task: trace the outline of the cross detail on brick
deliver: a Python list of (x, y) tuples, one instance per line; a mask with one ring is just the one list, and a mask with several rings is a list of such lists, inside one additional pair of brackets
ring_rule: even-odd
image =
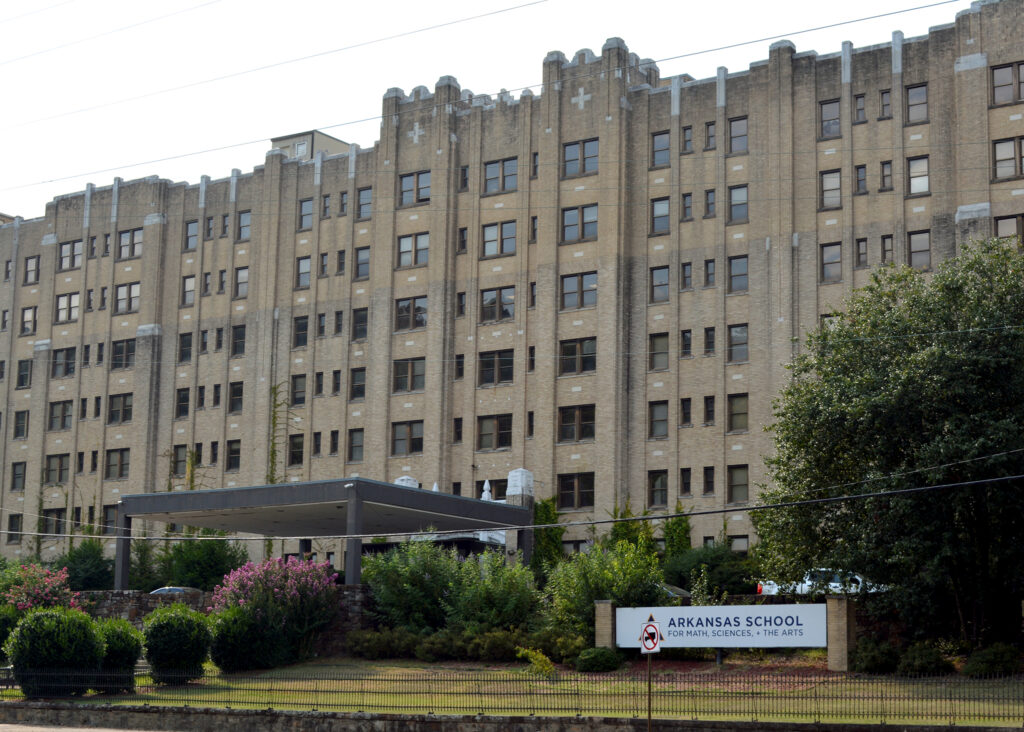
[(414, 144), (418, 144), (418, 139), (421, 135), (425, 134), (425, 130), (422, 129), (417, 121), (414, 125), (413, 129), (406, 134), (413, 140)]
[(584, 93), (584, 88), (580, 87), (578, 90), (578, 95), (571, 98), (571, 103), (578, 105), (578, 109), (582, 111), (584, 110), (585, 102), (591, 99), (592, 95)]

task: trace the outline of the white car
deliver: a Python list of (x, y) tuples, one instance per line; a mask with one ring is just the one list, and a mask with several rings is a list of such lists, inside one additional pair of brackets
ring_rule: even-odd
[(785, 583), (781, 584), (771, 581), (759, 582), (757, 586), (757, 594), (771, 595), (784, 594), (810, 595), (815, 594), (855, 594), (860, 592), (863, 586), (869, 593), (885, 589), (880, 586), (870, 584), (859, 575), (852, 573), (842, 573), (828, 569), (814, 569), (807, 572), (802, 581), (792, 584)]

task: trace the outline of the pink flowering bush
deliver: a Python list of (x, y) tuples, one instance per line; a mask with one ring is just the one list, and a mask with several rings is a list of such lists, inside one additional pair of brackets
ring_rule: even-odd
[[(267, 560), (258, 564), (250, 562), (226, 575), (223, 584), (216, 587), (213, 594), (214, 661), (238, 669), (266, 664), (269, 655), (277, 657), (282, 663), (297, 660), (308, 655), (316, 634), (331, 622), (339, 608), (335, 581), (338, 576), (328, 564), (299, 560), (293, 557), (286, 560), (280, 558)], [(278, 653), (245, 653), (245, 649), (263, 645), (271, 638), (280, 640), (282, 645)], [(237, 657), (239, 653), (253, 656), (252, 660)], [(219, 654), (223, 663), (216, 660)]]
[(33, 564), (21, 566), (14, 584), (10, 586), (4, 594), (5, 601), (22, 611), (45, 607), (61, 607), (76, 608), (80, 606), (79, 593), (71, 591), (68, 581), (68, 569), (64, 568), (55, 571)]

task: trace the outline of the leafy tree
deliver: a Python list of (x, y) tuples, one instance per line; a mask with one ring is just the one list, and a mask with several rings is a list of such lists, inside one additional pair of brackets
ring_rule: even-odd
[(196, 588), (206, 591), (212, 590), (218, 584), (222, 582), (226, 574), (246, 563), (248, 559), (247, 553), (244, 547), (224, 539), (186, 540), (173, 545), (167, 555), (166, 568), (166, 578), (171, 584)]
[(535, 613), (539, 600), (531, 571), (519, 562), (509, 565), (501, 552), (487, 551), (467, 558), (458, 566), (455, 591), (449, 600), (449, 626), (454, 626), (478, 634), (492, 630), (508, 630), (525, 626)]
[[(552, 526), (551, 528), (534, 530), (534, 544), (530, 562), (530, 567), (539, 586), (543, 587), (550, 569), (563, 559), (562, 538), (565, 532), (565, 528)], [(534, 524), (541, 525), (548, 525), (560, 523), (555, 498), (551, 498), (535, 502), (534, 508)]]
[[(666, 520), (663, 525), (662, 532), (665, 544), (664, 557), (666, 562), (674, 557), (686, 554), (691, 550), (691, 529), (689, 517), (685, 515), (681, 515)], [(675, 514), (682, 514), (684, 510), (681, 502), (677, 501), (675, 508)]]
[(1024, 480), (986, 481), (1024, 474), (1024, 255), (1014, 243), (991, 241), (965, 247), (960, 256), (944, 263), (930, 276), (905, 268), (883, 268), (846, 305), (846, 311), (809, 336), (805, 348), (792, 365), (792, 379), (775, 406), (774, 454), (767, 462), (772, 483), (760, 494), (763, 504), (875, 493), (944, 484), (962, 484), (937, 490), (789, 507), (753, 513), (766, 575), (786, 581), (798, 580), (809, 568), (822, 567), (856, 572), (890, 587), (890, 592), (867, 594), (866, 601), (897, 612), (908, 629), (935, 634), (952, 628), (974, 645), (1018, 637), (1024, 577)]
[[(646, 551), (653, 552), (655, 546), (652, 522), (645, 520), (623, 520), (611, 524), (610, 530), (603, 540), (607, 547), (615, 547), (619, 541), (625, 541), (640, 546)], [(637, 517), (633, 512), (628, 500), (623, 508), (616, 507), (611, 514), (613, 519), (629, 519)], [(646, 508), (639, 516), (643, 517), (648, 515)]]
[(711, 545), (699, 547), (666, 559), (664, 570), (665, 579), (669, 583), (693, 591), (692, 580), (694, 572), (704, 567), (710, 585), (730, 594), (753, 594), (756, 590), (756, 584), (752, 579), (756, 573), (755, 565), (751, 558), (734, 551), (724, 542), (717, 542)]
[(112, 589), (114, 574), (113, 570), (114, 560), (105, 556), (103, 544), (98, 538), (87, 538), (52, 563), (54, 567), (66, 567), (68, 571), (68, 582), (71, 590), (87, 591)]
[(363, 558), (363, 581), (370, 587), (379, 617), (391, 627), (415, 631), (438, 630), (445, 627), (447, 620), (446, 608), (452, 600), (458, 573), (459, 560), (454, 550), (449, 550), (428, 541), (408, 541), (385, 553)]
[(137, 538), (131, 544), (129, 583), (131, 589), (149, 592), (164, 585), (164, 578), (162, 572), (157, 542)]

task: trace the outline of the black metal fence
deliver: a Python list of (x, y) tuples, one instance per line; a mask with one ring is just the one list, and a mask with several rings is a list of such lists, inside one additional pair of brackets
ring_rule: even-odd
[[(207, 673), (201, 678), (183, 685), (158, 685), (146, 674), (136, 674), (134, 693), (117, 693), (124, 683), (123, 676), (111, 681), (100, 676), (55, 672), (51, 675), (36, 673), (32, 680), (43, 697), (58, 690), (106, 688), (114, 693), (88, 692), (75, 697), (85, 703), (135, 704), (354, 712), (523, 715), (647, 716), (647, 679), (644, 673), (583, 674), (563, 673), (547, 678), (516, 670), (389, 669), (376, 672), (371, 668), (324, 667), (319, 671), (298, 673), (285, 669), (246, 674)], [(744, 673), (722, 670), (710, 673), (655, 672), (652, 682), (651, 707), (655, 717), (706, 720), (893, 723), (1021, 726), (1024, 722), (1024, 677), (977, 680), (956, 676), (929, 678), (894, 678), (844, 674)], [(23, 697), (16, 684), (1, 692), (5, 701)]]

